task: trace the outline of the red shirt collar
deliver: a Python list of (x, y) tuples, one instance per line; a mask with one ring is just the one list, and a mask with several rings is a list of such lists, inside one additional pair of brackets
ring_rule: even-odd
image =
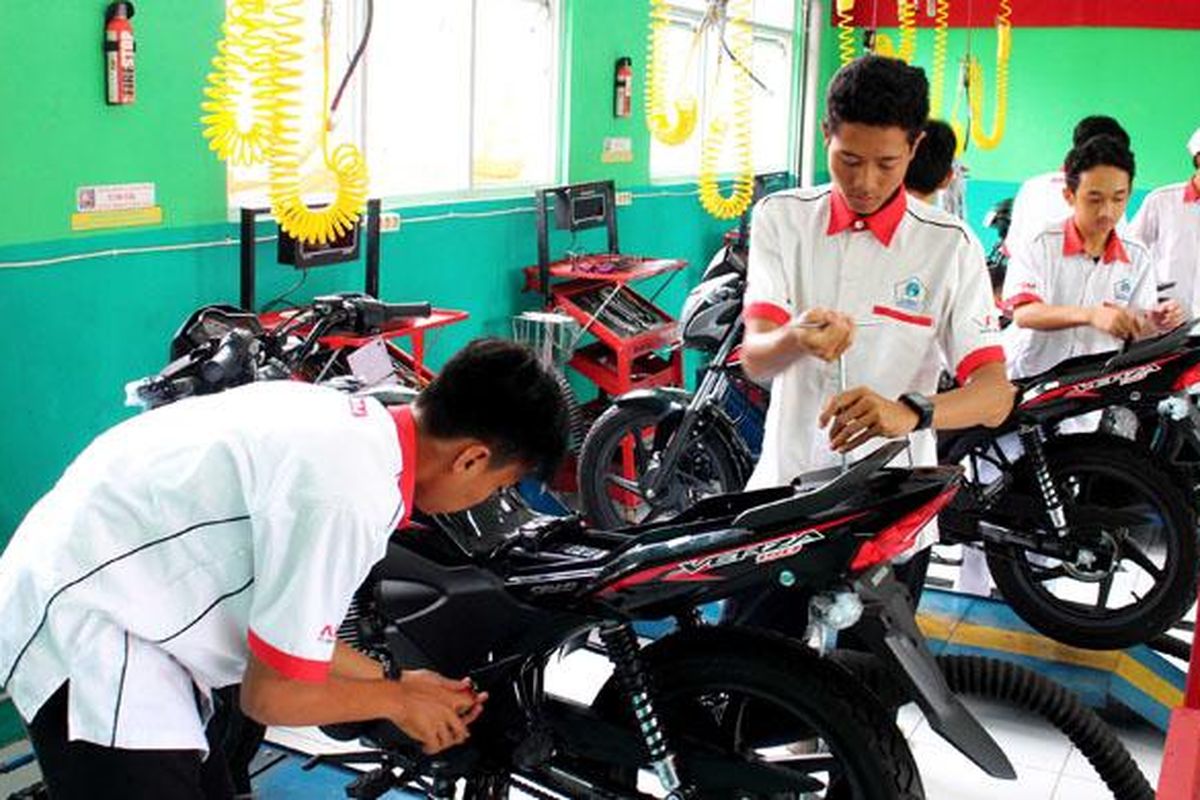
[(417, 451), (415, 423), (413, 419), (411, 405), (388, 406), (396, 428), (402, 457), (401, 472), (399, 476), (399, 484), (404, 507), (402, 519), (399, 524), (402, 528), (411, 516), (413, 509), (417, 463)]
[(1184, 203), (1189, 203), (1200, 202), (1200, 190), (1197, 185), (1197, 178), (1193, 177), (1187, 181), (1184, 189), (1183, 198)]
[(841, 192), (835, 187), (831, 193), (830, 218), (827, 233), (832, 236), (847, 230), (870, 230), (880, 243), (888, 247), (906, 210), (906, 193), (901, 186), (892, 198), (871, 215), (860, 215), (850, 208)]
[[(1083, 238), (1073, 219), (1069, 218), (1064, 223), (1065, 236), (1063, 248), (1063, 255), (1067, 257), (1086, 254)], [(1117, 261), (1132, 263), (1117, 233), (1114, 229), (1108, 237), (1102, 259), (1107, 264)]]

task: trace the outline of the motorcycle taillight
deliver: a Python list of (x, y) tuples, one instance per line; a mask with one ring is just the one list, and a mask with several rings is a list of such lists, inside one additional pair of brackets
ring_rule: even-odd
[(958, 485), (954, 484), (934, 498), (887, 527), (872, 539), (863, 543), (851, 564), (851, 571), (860, 571), (885, 561), (889, 561), (902, 554), (912, 547), (919, 533), (953, 498), (958, 490)]
[(1200, 363), (1196, 363), (1179, 375), (1172, 388), (1177, 391), (1182, 391), (1200, 382)]

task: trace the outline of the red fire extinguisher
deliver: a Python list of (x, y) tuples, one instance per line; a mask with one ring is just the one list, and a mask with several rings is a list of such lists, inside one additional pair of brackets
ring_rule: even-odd
[(106, 11), (104, 48), (106, 63), (107, 103), (111, 105), (124, 105), (133, 104), (135, 99), (135, 40), (132, 26), (130, 21), (134, 14), (134, 7), (132, 2), (111, 2)]
[(616, 63), (614, 85), (614, 117), (627, 117), (631, 116), (633, 71), (631, 58), (623, 57), (618, 59)]

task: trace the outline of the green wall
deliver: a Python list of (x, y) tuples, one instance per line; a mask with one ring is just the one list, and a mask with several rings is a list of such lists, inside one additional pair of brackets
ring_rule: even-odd
[[(0, 73), (0, 97), (12, 115), (0, 131), (1, 214), (10, 223), (0, 230), (0, 264), (90, 252), (178, 246), (184, 249), (91, 258), (36, 268), (0, 268), (0, 313), (8, 332), (0, 344), (0, 417), (5, 421), (0, 446), (0, 543), (5, 541), (34, 500), (47, 490), (71, 457), (101, 430), (130, 414), (122, 405), (124, 383), (161, 367), (171, 333), (191, 309), (204, 302), (237, 302), (237, 229), (225, 221), (224, 168), (206, 150), (196, 121), (199, 93), (224, 4), (216, 0), (172, 6), (169, 14), (144, 5), (135, 20), (139, 44), (139, 100), (131, 109), (104, 106), (98, 38), (104, 2), (78, 1), (31, 10), (16, 8), (0, 35), (5, 57), (18, 62)], [(406, 220), (451, 210), (470, 213), (512, 210), (501, 216), (409, 224), (384, 239), (382, 284), (385, 297), (428, 300), (471, 312), (471, 320), (430, 337), (430, 356), (435, 365), (476, 334), (507, 334), (510, 316), (534, 302), (521, 292), (520, 268), (536, 260), (530, 197), (402, 209)], [(631, 120), (611, 118), (612, 63), (621, 54), (643, 62), (645, 1), (615, 4), (593, 0), (573, 0), (565, 10), (568, 97), (563, 118), (569, 129), (567, 181), (614, 177), (622, 189), (648, 193), (648, 154), (638, 90)], [(702, 267), (726, 226), (707, 218), (692, 197), (639, 197), (618, 212), (623, 251), (682, 257)], [(156, 180), (167, 218), (164, 226), (113, 233), (70, 233), (68, 225), (76, 184), (128, 180)], [(299, 296), (361, 286), (361, 266), (351, 265), (314, 271)], [(260, 245), (260, 302), (278, 294), (295, 279), (291, 269), (273, 264), (273, 244)], [(631, 135), (636, 139), (633, 164), (602, 165), (598, 155), (603, 135)], [(681, 278), (661, 296), (665, 308), (677, 308), (689, 279)], [(13, 40), (20, 29), (39, 31), (38, 42)], [(620, 7), (621, 24), (611, 24), (614, 5)], [(229, 241), (228, 246), (194, 246)]]
[(199, 112), (200, 93), (223, 16), (223, 3), (212, 0), (139, 5), (134, 24), (137, 41), (137, 104), (108, 108), (104, 102), (104, 77), (101, 44), (105, 0), (68, 0), (49, 4), (7, 3), (0, 33), (0, 106), (4, 111), (4, 124), (0, 128), (0, 216), (7, 222), (0, 230), (0, 245), (69, 237), (77, 185), (155, 181), (168, 225), (185, 226), (225, 220), (224, 172), (200, 143)]
[[(1013, 34), (1007, 132), (997, 149), (983, 152), (972, 144), (964, 157), (971, 170), (968, 199), (971, 220), (987, 244), (991, 242), (990, 231), (984, 231), (979, 221), (994, 201), (1013, 195), (1023, 179), (1057, 168), (1070, 146), (1071, 131), (1079, 118), (1091, 114), (1110, 114), (1129, 130), (1138, 164), (1135, 204), (1153, 186), (1183, 180), (1191, 172), (1184, 144), (1200, 122), (1195, 91), (1184, 77), (1200, 74), (1200, 52), (1195, 31), (1087, 28), (1015, 28)], [(987, 98), (984, 109), (985, 130), (991, 127), (994, 112), (995, 32), (978, 28), (971, 32), (971, 46), (984, 65)], [(957, 81), (958, 61), (966, 49), (967, 31), (951, 30), (943, 115), (950, 115)], [(829, 26), (822, 41), (822, 88), (837, 68), (836, 28)], [(917, 64), (929, 70), (932, 54), (933, 31), (923, 27), (918, 34)], [(823, 153), (818, 156), (818, 171), (827, 175)]]
[[(227, 222), (223, 166), (208, 152), (200, 135), (198, 103), (225, 4), (220, 0), (140, 5), (134, 22), (138, 40), (138, 103), (130, 108), (109, 108), (103, 104), (103, 65), (100, 48), (104, 0), (71, 0), (39, 6), (13, 5), (0, 32), (0, 103), (6, 122), (0, 130), (0, 282), (0, 420), (0, 546), (76, 453), (99, 432), (133, 413), (122, 406), (124, 383), (162, 367), (169, 338), (182, 319), (199, 304), (238, 301), (236, 229)], [(647, 0), (564, 0), (564, 182), (612, 178), (636, 198), (618, 214), (622, 251), (685, 258), (693, 267), (663, 291), (659, 303), (674, 310), (728, 225), (708, 219), (692, 196), (643, 196), (687, 187), (648, 187), (648, 147), (641, 107)], [(521, 268), (536, 260), (531, 196), (403, 209), (404, 224), (383, 239), (382, 295), (395, 300), (425, 299), (471, 312), (471, 320), (432, 335), (426, 344), (435, 366), (475, 335), (509, 333), (511, 315), (534, 305), (534, 297), (522, 294)], [(154, 180), (166, 216), (162, 226), (116, 232), (74, 233), (68, 228), (77, 185)], [(632, 56), (637, 74), (632, 119), (611, 117), (613, 62), (621, 55)], [(296, 297), (361, 287), (361, 266), (347, 265), (313, 271)], [(259, 245), (259, 300), (266, 301), (293, 283), (296, 273), (275, 263), (272, 243)], [(603, 137), (633, 136), (635, 161), (607, 166), (599, 158)], [(10, 266), (15, 262), (110, 251), (121, 252), (33, 268)], [(9, 704), (0, 704), (0, 743), (19, 734)], [(420, 223), (417, 218), (448, 212), (500, 215)]]
[[(648, 0), (576, 0), (568, 3), (567, 33), (574, 46), (569, 63), (566, 115), (569, 134), (568, 173), (572, 181), (612, 179), (623, 185), (643, 185), (649, 182), (649, 134), (645, 125), (642, 92), (646, 75), (646, 30), (649, 7)], [(614, 118), (612, 111), (615, 61), (622, 57), (631, 57), (633, 64), (635, 90), (630, 118)], [(600, 160), (604, 137), (630, 137), (634, 161), (629, 163), (605, 164)]]

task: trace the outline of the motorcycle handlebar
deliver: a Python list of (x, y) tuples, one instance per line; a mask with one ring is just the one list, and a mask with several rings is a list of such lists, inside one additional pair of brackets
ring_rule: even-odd
[(235, 330), (229, 332), (211, 357), (202, 364), (200, 370), (202, 379), (209, 384), (219, 384), (238, 374), (245, 367), (244, 358), (249, 351), (254, 337), (246, 332)]

